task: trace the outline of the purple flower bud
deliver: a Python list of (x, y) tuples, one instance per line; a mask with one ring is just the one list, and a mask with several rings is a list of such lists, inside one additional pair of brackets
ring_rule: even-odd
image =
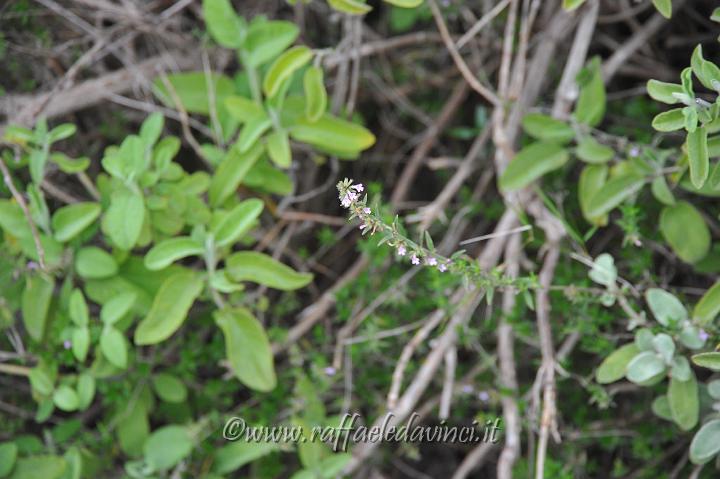
[(336, 374), (336, 370), (334, 367), (330, 366), (324, 368), (324, 373), (328, 376), (333, 376)]
[(466, 384), (461, 387), (461, 391), (466, 394), (471, 394), (474, 390), (473, 386), (469, 385), (470, 384)]
[(371, 212), (371, 209), (369, 207), (365, 207), (364, 209), (363, 207), (363, 212), (364, 214), (368, 214), (368, 216)]
[(490, 398), (490, 396), (488, 392), (486, 391), (480, 391), (478, 394), (478, 399), (483, 402), (487, 402)]
[(430, 266), (435, 266), (439, 263), (437, 263), (437, 259), (434, 257), (428, 257), (426, 260), (426, 264)]
[(442, 263), (438, 265), (437, 268), (440, 272), (444, 272), (447, 271), (447, 267), (445, 263)]
[(700, 329), (698, 333), (698, 336), (701, 341), (704, 342), (709, 338), (709, 335), (704, 329)]
[(70, 349), (72, 346), (72, 342), (69, 340), (65, 340), (63, 343), (63, 347), (66, 349)]

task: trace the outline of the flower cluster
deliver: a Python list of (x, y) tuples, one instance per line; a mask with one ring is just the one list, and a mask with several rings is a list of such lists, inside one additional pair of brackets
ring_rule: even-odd
[(453, 261), (438, 254), (430, 248), (426, 248), (406, 238), (398, 231), (397, 224), (387, 225), (378, 217), (372, 214), (372, 210), (367, 205), (367, 197), (360, 198), (360, 193), (364, 192), (364, 186), (360, 184), (353, 184), (352, 180), (345, 179), (337, 185), (341, 205), (345, 208), (350, 210), (351, 214), (350, 219), (357, 218), (361, 220), (360, 230), (364, 234), (368, 232), (372, 234), (383, 231), (386, 235), (383, 241), (394, 247), (399, 258), (409, 256), (411, 264), (418, 265), (422, 263), (427, 266), (434, 267), (441, 272), (445, 272), (453, 265)]

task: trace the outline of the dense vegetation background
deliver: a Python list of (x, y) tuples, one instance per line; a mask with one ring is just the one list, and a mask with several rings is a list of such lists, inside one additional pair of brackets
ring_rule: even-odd
[[(720, 477), (720, 365), (718, 315), (720, 156), (719, 10), (712, 0), (443, 0), (236, 0), (7, 0), (0, 5), (0, 333), (0, 478), (221, 478), (447, 477), (648, 478)], [(415, 414), (418, 426), (499, 424), (498, 442), (351, 442), (345, 451), (321, 441), (229, 441), (222, 436), (228, 418), (241, 417), (248, 425), (311, 428), (337, 425), (346, 412), (361, 415), (355, 426), (381, 424), (389, 411), (399, 426)]]

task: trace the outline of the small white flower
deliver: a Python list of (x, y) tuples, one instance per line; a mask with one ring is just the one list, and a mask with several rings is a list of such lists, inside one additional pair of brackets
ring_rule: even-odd
[(406, 249), (404, 245), (399, 245), (397, 249), (397, 254), (400, 256), (405, 256), (406, 254)]
[(426, 264), (430, 266), (436, 266), (437, 264), (437, 259), (434, 257), (430, 257), (426, 259)]
[(336, 370), (334, 367), (330, 366), (324, 368), (324, 373), (328, 376), (333, 376), (336, 374)]
[(360, 192), (364, 191), (364, 188), (362, 184), (356, 184), (350, 187), (354, 189), (358, 192)]
[(415, 254), (413, 254), (411, 258), (411, 263), (414, 265), (418, 265), (420, 264), (420, 260), (418, 256)]

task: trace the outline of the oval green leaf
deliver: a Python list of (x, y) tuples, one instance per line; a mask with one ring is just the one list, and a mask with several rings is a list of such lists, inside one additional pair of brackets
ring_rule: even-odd
[(225, 246), (234, 242), (240, 238), (250, 230), (263, 210), (263, 201), (253, 198), (241, 202), (229, 212), (224, 215), (221, 220), (216, 223), (211, 230), (217, 246)]
[(704, 353), (700, 353), (692, 356), (692, 360), (696, 365), (716, 371), (720, 371), (720, 352), (708, 352)]
[(82, 202), (65, 206), (57, 210), (52, 217), (52, 227), (54, 231), (54, 236), (57, 241), (66, 242), (73, 238), (96, 220), (100, 214), (101, 209), (99, 204), (90, 202)]
[(85, 279), (99, 279), (111, 277), (118, 273), (118, 265), (114, 258), (106, 251), (96, 246), (82, 247), (78, 252), (75, 259), (75, 267), (78, 274)]
[(698, 421), (699, 412), (698, 386), (694, 374), (691, 373), (690, 380), (682, 381), (674, 377), (671, 378), (668, 390), (668, 399), (672, 415), (674, 421), (682, 430), (687, 431), (695, 427)]
[(535, 138), (541, 140), (560, 143), (564, 144), (572, 140), (575, 136), (574, 130), (566, 122), (553, 118), (549, 116), (537, 113), (526, 114), (522, 121), (522, 126), (526, 133)]
[(589, 217), (597, 217), (609, 212), (620, 204), (626, 199), (636, 193), (644, 185), (644, 177), (636, 174), (629, 174), (616, 177), (608, 181), (591, 199), (587, 208), (587, 213)]
[(718, 281), (709, 289), (705, 293), (695, 307), (693, 312), (693, 316), (700, 325), (706, 325), (711, 324), (720, 312), (720, 281)]
[(303, 81), (305, 96), (305, 116), (312, 122), (317, 121), (325, 113), (327, 105), (327, 93), (324, 85), (323, 76), (323, 71), (319, 67), (311, 66), (306, 71), (304, 75)]
[(694, 263), (705, 257), (710, 247), (710, 232), (701, 214), (688, 202), (682, 201), (674, 205), (663, 208), (660, 217), (660, 229), (663, 236), (676, 254), (684, 261), (688, 263)]
[(292, 290), (304, 287), (312, 280), (313, 275), (309, 273), (299, 273), (269, 256), (262, 253), (251, 251), (243, 251), (232, 254), (226, 262), (228, 276), (235, 281), (250, 281), (277, 289), (284, 290)]
[(214, 315), (215, 321), (224, 333), (227, 357), (232, 370), (239, 380), (249, 387), (256, 390), (266, 392), (275, 388), (276, 382), (272, 353), (269, 341), (262, 326), (253, 316), (250, 312), (242, 308), (215, 311)]
[(44, 334), (49, 309), (54, 288), (54, 278), (41, 275), (28, 275), (26, 279), (26, 284), (22, 294), (21, 303), (21, 308), (24, 326), (27, 331), (29, 336), (36, 341), (41, 341)]
[(510, 162), (500, 178), (499, 183), (500, 188), (505, 191), (513, 191), (523, 188), (547, 173), (562, 167), (568, 161), (569, 157), (567, 150), (562, 146), (555, 143), (545, 142), (536, 142), (520, 150)]
[(141, 321), (135, 332), (134, 339), (136, 345), (146, 345), (159, 343), (171, 336), (182, 324), (186, 318), (190, 308), (203, 288), (203, 282), (196, 274), (189, 272), (182, 272), (169, 277), (163, 283), (156, 295), (148, 315)]
[(705, 464), (714, 458), (720, 451), (720, 419), (714, 419), (703, 425), (694, 436), (690, 446), (690, 460), (695, 464)]
[(157, 244), (149, 250), (144, 259), (144, 264), (147, 269), (152, 270), (158, 270), (163, 269), (180, 259), (190, 256), (202, 255), (205, 250), (203, 245), (195, 239), (183, 236), (167, 239)]
[(296, 71), (305, 65), (312, 59), (313, 53), (308, 47), (302, 46), (296, 46), (286, 51), (273, 62), (266, 74), (263, 81), (263, 91), (267, 97), (273, 97), (279, 90), (282, 83), (292, 75)]
[(625, 377), (627, 371), (627, 367), (630, 362), (640, 351), (634, 343), (629, 343), (619, 348), (609, 355), (600, 365), (596, 372), (596, 381), (601, 384), (606, 384), (614, 382)]

